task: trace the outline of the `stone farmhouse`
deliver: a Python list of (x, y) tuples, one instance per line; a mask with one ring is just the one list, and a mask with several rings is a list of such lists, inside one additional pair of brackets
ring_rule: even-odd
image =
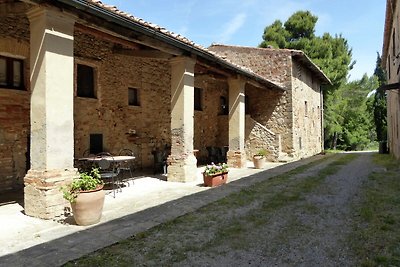
[(382, 62), (382, 67), (386, 70), (387, 78), (387, 85), (383, 86), (387, 94), (387, 118), (388, 146), (390, 153), (400, 160), (400, 138), (399, 134), (400, 110), (400, 96), (399, 98), (400, 80), (400, 22), (399, 18), (400, 12), (399, 1), (395, 0), (386, 0), (386, 15), (383, 41)]
[(246, 162), (259, 148), (268, 148), (270, 160), (298, 159), (319, 153), (323, 148), (322, 126), (323, 108), (321, 85), (331, 83), (318, 67), (303, 53), (298, 51), (214, 45), (206, 49), (181, 36), (95, 0), (0, 0), (0, 192), (24, 186), (25, 214), (49, 220), (61, 214), (66, 203), (58, 189), (78, 175), (73, 160), (83, 156), (85, 152), (107, 151), (115, 153), (126, 147), (132, 150), (143, 168), (153, 166), (153, 152), (166, 146), (170, 147), (168, 159), (168, 181), (190, 182), (196, 176), (197, 162), (208, 162), (208, 147), (227, 147), (227, 161), (230, 166), (239, 168), (246, 167)]

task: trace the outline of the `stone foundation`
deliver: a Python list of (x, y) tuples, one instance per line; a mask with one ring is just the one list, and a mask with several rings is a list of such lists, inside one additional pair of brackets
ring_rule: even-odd
[(242, 168), (246, 167), (247, 160), (246, 159), (246, 152), (244, 151), (233, 151), (229, 150), (227, 153), (227, 163), (229, 167), (238, 168)]
[(44, 219), (50, 219), (62, 215), (64, 211), (64, 208), (67, 204), (66, 200), (63, 198), (63, 194), (60, 190), (61, 187), (71, 182), (78, 174), (76, 170), (63, 170), (41, 171), (29, 170), (24, 180), (25, 184), (24, 192), (25, 214), (27, 215)]
[(197, 161), (196, 157), (192, 154), (190, 156), (190, 154), (185, 157), (181, 158), (177, 158), (170, 155), (168, 159), (169, 166), (168, 167), (168, 181), (173, 182), (191, 182), (196, 180), (197, 176)]

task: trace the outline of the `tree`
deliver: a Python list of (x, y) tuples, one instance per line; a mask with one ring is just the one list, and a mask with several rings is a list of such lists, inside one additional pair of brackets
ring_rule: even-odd
[(376, 67), (374, 73), (378, 80), (378, 84), (379, 88), (376, 90), (372, 107), (377, 139), (379, 141), (387, 141), (387, 110), (386, 95), (385, 91), (380, 87), (386, 83), (386, 74), (381, 65), (381, 57), (379, 53), (377, 53)]
[(326, 100), (327, 106), (325, 113), (325, 134), (331, 136), (326, 145), (334, 149), (339, 148), (345, 150), (362, 150), (375, 138), (373, 126), (373, 119), (371, 114), (368, 110), (368, 100), (367, 96), (370, 91), (377, 87), (378, 82), (375, 76), (369, 77), (365, 74), (362, 79), (342, 84), (336, 91), (329, 93)]
[(313, 15), (308, 11), (298, 11), (291, 16), (284, 24), (285, 30), (290, 34), (289, 39), (290, 42), (294, 42), (299, 40), (303, 38), (310, 39), (314, 38), (315, 27), (318, 17)]
[(284, 48), (301, 50), (311, 58), (315, 64), (319, 66), (326, 75), (332, 81), (333, 85), (326, 88), (325, 92), (336, 90), (346, 80), (348, 73), (352, 68), (355, 63), (352, 59), (352, 51), (349, 47), (346, 39), (339, 35), (332, 36), (327, 32), (320, 37), (315, 35), (315, 26), (319, 18), (313, 15), (308, 11), (298, 11), (291, 16), (283, 25), (279, 19), (264, 29), (263, 40), (259, 46), (264, 47), (272, 46), (278, 48)]
[[(278, 20), (264, 29), (263, 40), (259, 46), (264, 47), (272, 46), (276, 48), (282, 48), (302, 50), (324, 72), (331, 81), (333, 85), (324, 87), (325, 133), (325, 142), (330, 147), (336, 147), (336, 144), (341, 144), (346, 141), (342, 138), (347, 138), (347, 142), (352, 142), (352, 136), (356, 136), (353, 131), (349, 131), (350, 123), (345, 128), (346, 118), (347, 114), (344, 113), (348, 103), (343, 91), (349, 87), (343, 87), (341, 91), (337, 91), (343, 86), (346, 85), (348, 73), (356, 62), (352, 60), (352, 51), (349, 47), (347, 40), (341, 35), (337, 35), (333, 36), (326, 32), (321, 36), (315, 36), (315, 27), (319, 17), (313, 15), (308, 11), (297, 11), (284, 23)], [(354, 139), (360, 140), (364, 133)], [(356, 84), (351, 84), (350, 88)]]

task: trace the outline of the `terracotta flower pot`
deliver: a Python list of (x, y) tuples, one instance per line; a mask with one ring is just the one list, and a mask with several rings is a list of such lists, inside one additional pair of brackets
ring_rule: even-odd
[(203, 179), (205, 186), (212, 187), (218, 186), (227, 182), (228, 177), (228, 173), (222, 173), (209, 176), (203, 173)]
[(253, 163), (255, 168), (257, 169), (261, 169), (265, 168), (266, 162), (266, 161), (265, 157), (261, 156), (254, 156), (253, 159)]
[(104, 203), (105, 193), (103, 190), (103, 185), (97, 189), (89, 191), (83, 191), (79, 193), (75, 201), (71, 205), (75, 221), (79, 225), (89, 225), (97, 223), (100, 221), (102, 213)]

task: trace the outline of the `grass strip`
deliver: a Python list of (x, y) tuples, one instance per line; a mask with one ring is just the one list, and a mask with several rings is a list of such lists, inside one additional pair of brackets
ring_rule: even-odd
[(374, 155), (374, 162), (381, 167), (370, 175), (368, 181), (363, 185), (362, 192), (362, 199), (360, 203), (354, 207), (355, 213), (357, 215), (354, 226), (354, 231), (349, 240), (351, 246), (359, 260), (359, 265), (364, 267), (377, 266), (400, 266), (400, 175), (398, 162), (389, 155), (381, 154)]

